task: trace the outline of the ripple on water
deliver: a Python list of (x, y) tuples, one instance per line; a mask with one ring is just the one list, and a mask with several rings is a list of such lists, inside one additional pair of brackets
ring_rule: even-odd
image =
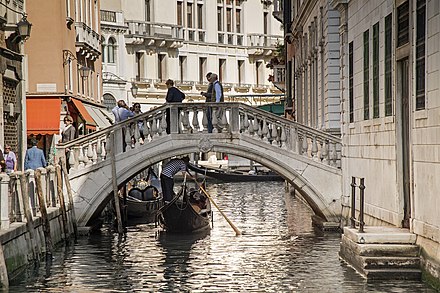
[(80, 239), (74, 247), (61, 248), (56, 251), (52, 264), (42, 263), (38, 268), (29, 271), (10, 288), (10, 292), (320, 292), (435, 292), (420, 282), (396, 281), (368, 283), (351, 268), (338, 259), (340, 234), (323, 234), (315, 232), (311, 224), (311, 210), (300, 201), (284, 193), (284, 184), (279, 182), (245, 183), (209, 184), (207, 190), (232, 222), (244, 233), (238, 237), (218, 211), (214, 211), (214, 229), (203, 234), (191, 235), (171, 235), (161, 232), (152, 223), (128, 227), (127, 234), (121, 238), (104, 227), (100, 234)]

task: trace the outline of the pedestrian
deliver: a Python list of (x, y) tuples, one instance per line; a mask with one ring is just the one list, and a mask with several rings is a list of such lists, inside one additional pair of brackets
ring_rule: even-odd
[[(145, 138), (143, 133), (144, 131), (144, 123), (142, 119), (141, 119), (137, 121), (139, 131), (142, 142), (141, 142), (142, 144)], [(133, 114), (134, 112), (134, 116), (136, 116), (142, 114), (141, 107), (140, 103), (134, 103), (132, 109)]]
[(174, 189), (174, 175), (181, 171), (184, 173), (187, 172), (191, 178), (193, 178), (188, 170), (189, 158), (190, 157), (186, 156), (180, 159), (178, 158), (171, 159), (163, 168), (160, 176), (163, 198), (164, 201), (167, 202), (171, 201), (175, 196)]
[(47, 164), (45, 158), (43, 151), (37, 147), (37, 140), (33, 139), (31, 139), (31, 148), (27, 149), (26, 151), (24, 163), (24, 169), (26, 170), (31, 169), (35, 170), (40, 167), (46, 167)]
[(128, 106), (125, 102), (124, 100), (120, 100), (117, 102), (117, 106), (116, 106), (112, 109), (112, 113), (114, 114), (116, 123), (119, 122), (123, 121), (129, 118), (134, 116), (134, 113), (130, 110)]
[[(223, 88), (222, 84), (218, 81), (218, 75), (214, 73), (212, 73), (209, 81), (212, 83), (212, 97), (211, 95), (212, 102), (221, 103), (219, 102), (224, 102), (224, 95)], [(218, 123), (220, 124), (223, 113), (222, 109), (219, 107), (217, 107), (216, 115)], [(209, 124), (211, 123), (212, 126), (212, 116), (211, 119), (208, 119), (208, 132), (211, 133), (212, 131), (212, 128), (210, 132), (209, 130)]]
[(11, 146), (6, 144), (5, 149), (3, 154), (5, 163), (6, 170), (5, 170), (7, 174), (18, 171), (17, 170), (17, 159), (15, 153), (11, 150)]
[(6, 172), (6, 166), (3, 152), (0, 147), (0, 172)]
[[(169, 103), (182, 103), (185, 98), (185, 94), (177, 88), (174, 85), (174, 81), (170, 79), (168, 79), (165, 83), (168, 89), (166, 97), (166, 102)], [(166, 113), (166, 118), (167, 126), (166, 131), (168, 135), (170, 132), (170, 110), (171, 109), (167, 108)]]
[[(74, 126), (73, 125), (73, 119), (70, 115), (66, 115), (63, 120), (65, 125), (64, 129), (62, 131), (61, 136), (61, 140), (58, 142), (65, 143), (66, 143), (76, 138), (76, 130)], [(71, 169), (70, 168), (69, 160), (70, 154), (70, 149), (66, 147), (65, 151), (66, 165), (67, 170)]]
[[(212, 73), (210, 71), (206, 76), (207, 79), (209, 83), (208, 84), (207, 92), (201, 92), (201, 95), (205, 97), (205, 102), (213, 102), (212, 96), (213, 84), (214, 83), (210, 82), (211, 77)], [(213, 128), (212, 123), (212, 109), (211, 107), (207, 107), (207, 111), (206, 114), (208, 123), (207, 128), (208, 126), (208, 133), (212, 133)]]

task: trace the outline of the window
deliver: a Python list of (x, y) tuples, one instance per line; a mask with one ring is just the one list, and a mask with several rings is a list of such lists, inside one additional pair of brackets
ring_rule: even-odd
[(181, 2), (177, 2), (177, 25), (182, 26), (183, 24), (183, 16), (182, 18), (183, 12), (183, 3)]
[(392, 116), (392, 14), (389, 14), (385, 19), (385, 58), (384, 62), (385, 68), (385, 94), (384, 92), (385, 98), (385, 116)]
[(151, 9), (150, 0), (145, 0), (145, 21), (149, 22), (150, 20), (151, 22)]
[(106, 63), (106, 48), (104, 44), (101, 45), (102, 62), (105, 63)]
[(159, 54), (158, 57), (158, 78), (161, 82), (162, 81), (166, 78), (166, 58), (165, 60), (166, 55), (164, 54)]
[(226, 24), (227, 32), (231, 32), (232, 30), (232, 10), (231, 8), (227, 8), (227, 16), (226, 14), (227, 20)]
[(426, 21), (426, 0), (417, 0), (416, 25), (416, 73), (415, 71), (416, 79), (416, 110), (420, 110), (425, 109), (425, 55)]
[(205, 57), (200, 57), (199, 60), (199, 82), (202, 83), (205, 81), (206, 69), (206, 63), (207, 58)]
[(353, 74), (354, 70), (353, 65), (354, 67), (353, 56), (353, 42), (350, 42), (349, 45), (349, 95), (349, 121), (350, 123), (354, 122), (354, 94), (353, 90), (354, 86)]
[(224, 81), (223, 80), (225, 76), (226, 64), (226, 59), (219, 59), (219, 76), (218, 76), (220, 81)]
[(363, 55), (364, 59), (363, 70), (363, 79), (364, 101), (364, 120), (368, 120), (369, 118), (369, 30), (368, 30), (364, 32), (363, 37), (364, 44)]
[(223, 9), (222, 7), (218, 7), (217, 10), (217, 25), (218, 31), (223, 31)]
[(108, 41), (107, 50), (107, 62), (110, 63), (115, 63), (116, 61), (116, 40), (112, 37), (110, 37)]
[(373, 49), (373, 58), (372, 62), (373, 68), (373, 118), (378, 118), (379, 116), (379, 23), (377, 23), (373, 25), (373, 45), (372, 43)]
[(185, 79), (186, 81), (186, 56), (179, 56), (179, 74), (180, 80), (182, 83)]
[(189, 28), (193, 28), (193, 13), (192, 8), (193, 10), (193, 4), (191, 3), (187, 3), (187, 27)]
[(265, 36), (268, 32), (268, 13), (266, 12), (264, 12), (263, 17), (263, 34), (265, 34)]
[(262, 68), (263, 70), (262, 62), (260, 61), (258, 61), (254, 64), (256, 64), (256, 84), (258, 85), (262, 84)]
[(110, 111), (116, 106), (116, 100), (113, 95), (107, 93), (103, 95), (103, 103), (105, 107), (106, 105), (107, 110)]
[(397, 10), (397, 47), (399, 47), (409, 42), (409, 5), (408, 1), (398, 7)]
[(69, 17), (67, 18), (71, 17), (71, 11), (70, 4), (70, 0), (66, 0), (65, 3), (66, 1), (66, 17)]
[(244, 81), (244, 61), (242, 60), (238, 60), (238, 82), (240, 86)]
[(202, 4), (198, 4), (197, 7), (198, 27), (197, 25), (198, 29), (203, 29), (203, 6)]
[(235, 11), (236, 19), (236, 33), (240, 33), (242, 32), (241, 23), (241, 11), (242, 10), (238, 9)]
[(139, 81), (140, 81), (143, 76), (143, 71), (144, 65), (143, 63), (144, 53), (140, 52), (136, 52), (136, 80)]

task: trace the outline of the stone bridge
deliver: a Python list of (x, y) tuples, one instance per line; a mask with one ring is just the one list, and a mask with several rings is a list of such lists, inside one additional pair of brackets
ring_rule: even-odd
[[(281, 175), (304, 197), (316, 214), (325, 220), (337, 222), (341, 212), (342, 186), (340, 164), (341, 139), (337, 137), (307, 127), (262, 110), (240, 103), (183, 103), (181, 104), (167, 104), (108, 128), (58, 146), (57, 154), (64, 154), (65, 147), (71, 150), (68, 160), (71, 167), (69, 175), (74, 196), (75, 210), (79, 226), (87, 226), (98, 216), (109, 201), (113, 198), (112, 175), (112, 156), (115, 162), (117, 185), (121, 186), (135, 175), (148, 167), (165, 159), (186, 154), (214, 151), (237, 155), (260, 163)], [(207, 106), (212, 108), (214, 129), (213, 133), (207, 133)], [(143, 132), (146, 140), (141, 144), (137, 121), (142, 121), (145, 126)], [(170, 133), (166, 133), (168, 112)], [(132, 137), (137, 141), (132, 145)], [(108, 155), (114, 152), (114, 156)]]

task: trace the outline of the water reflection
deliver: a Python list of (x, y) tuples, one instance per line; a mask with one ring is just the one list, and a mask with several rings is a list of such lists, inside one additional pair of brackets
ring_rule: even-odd
[(251, 183), (210, 184), (207, 189), (225, 213), (243, 233), (239, 238), (218, 212), (214, 210), (214, 225), (212, 231), (194, 235), (172, 235), (163, 233), (152, 224), (129, 226), (125, 237), (119, 237), (109, 229), (102, 229), (101, 234), (79, 239), (74, 247), (57, 249), (52, 264), (43, 265), (25, 275), (10, 288), (11, 292), (236, 292), (435, 292), (420, 282), (396, 281), (386, 281), (378, 283), (368, 283), (352, 269), (340, 261), (338, 255), (340, 235), (316, 233), (311, 224), (311, 210), (299, 200), (285, 194), (283, 183)]

